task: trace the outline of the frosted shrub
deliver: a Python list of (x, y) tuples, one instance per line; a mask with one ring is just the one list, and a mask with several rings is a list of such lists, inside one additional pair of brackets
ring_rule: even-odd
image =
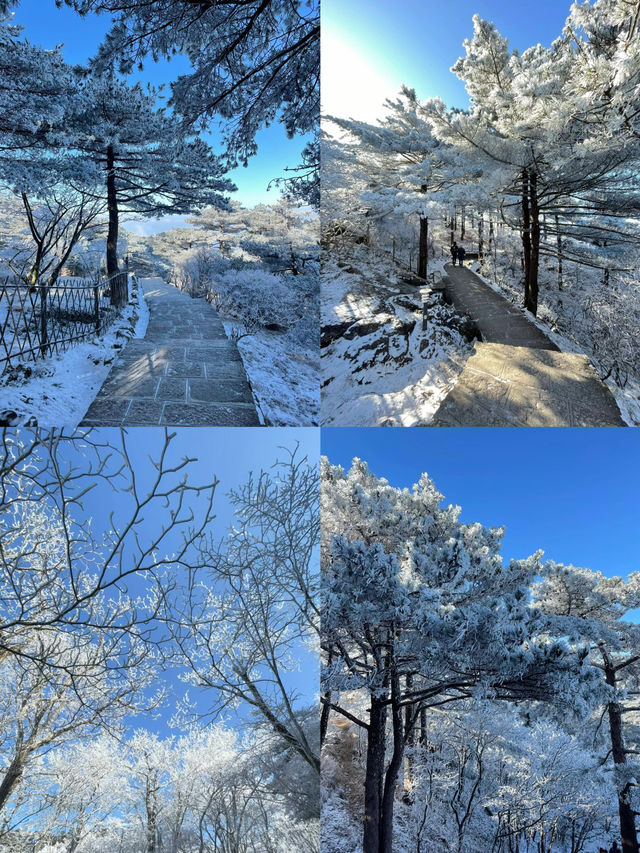
[(210, 289), (210, 300), (221, 313), (242, 323), (248, 332), (259, 327), (269, 327), (274, 326), (288, 328), (303, 316), (305, 312), (304, 301), (291, 285), (291, 279), (257, 270), (246, 270), (239, 271), (231, 270), (216, 278)]
[(185, 290), (193, 297), (205, 295), (208, 291), (215, 273), (225, 261), (219, 256), (214, 255), (208, 247), (200, 247), (186, 253), (183, 259), (174, 269), (174, 277), (176, 284), (181, 290)]
[(308, 311), (295, 323), (291, 326), (287, 333), (287, 337), (294, 343), (300, 344), (306, 348), (316, 351), (319, 346), (320, 333), (319, 330), (319, 320), (317, 311)]

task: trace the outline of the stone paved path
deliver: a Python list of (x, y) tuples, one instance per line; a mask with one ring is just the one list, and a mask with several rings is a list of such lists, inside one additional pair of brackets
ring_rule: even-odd
[(431, 422), (431, 426), (625, 426), (614, 398), (595, 371), (586, 355), (560, 352), (557, 346), (521, 312), (489, 287), (468, 269), (447, 266), (447, 277), (443, 280), (444, 288), (457, 310), (472, 318), (482, 337), (482, 342), (477, 343), (455, 386), (442, 403)]
[(131, 340), (115, 362), (98, 394), (82, 419), (82, 426), (131, 426), (160, 425), (183, 426), (255, 426), (259, 422), (246, 374), (236, 345), (226, 337), (222, 324), (215, 310), (203, 300), (193, 299), (158, 278), (140, 279), (150, 313), (149, 324), (144, 338)]
[(505, 298), (491, 288), (469, 269), (448, 264), (445, 267), (447, 274), (442, 283), (454, 307), (459, 313), (467, 315), (473, 320), (480, 332), (483, 342), (558, 351), (558, 347), (520, 310)]

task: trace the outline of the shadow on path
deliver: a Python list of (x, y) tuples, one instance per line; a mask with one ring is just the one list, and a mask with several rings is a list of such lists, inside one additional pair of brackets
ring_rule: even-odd
[(182, 426), (256, 426), (259, 422), (248, 380), (236, 344), (228, 339), (216, 311), (205, 300), (191, 298), (158, 278), (140, 279), (150, 313), (148, 328), (144, 338), (130, 341), (115, 362), (103, 385), (81, 422), (82, 426), (140, 426), (159, 425)]

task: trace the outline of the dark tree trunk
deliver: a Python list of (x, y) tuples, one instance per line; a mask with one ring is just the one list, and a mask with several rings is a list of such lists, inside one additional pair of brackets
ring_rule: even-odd
[(372, 697), (371, 704), (367, 744), (364, 801), (364, 820), (363, 853), (379, 853), (381, 804), (385, 753), (386, 723), (386, 707), (383, 700)]
[[(299, 275), (299, 271), (296, 259), (292, 245), (290, 245), (290, 252), (291, 264), (292, 274), (295, 276)], [(368, 244), (368, 235), (367, 237), (367, 246)]]
[(532, 172), (529, 179), (530, 191), (531, 225), (531, 256), (529, 272), (530, 273), (529, 294), (529, 298), (528, 302), (525, 306), (535, 317), (537, 313), (538, 303), (538, 286), (540, 247), (540, 213), (538, 204), (537, 183), (537, 175)]
[[(330, 709), (328, 703), (322, 703), (320, 725), (320, 744), (323, 745), (327, 733), (330, 714)], [(326, 692), (323, 697), (329, 702), (331, 694)]]
[(425, 706), (421, 706), (420, 711), (420, 729), (419, 744), (422, 749), (426, 749), (428, 744), (427, 725), (427, 711)]
[[(325, 691), (322, 697), (326, 700), (321, 705), (320, 734), (320, 744), (323, 745), (327, 733), (330, 714), (329, 702), (331, 701), (331, 691)], [(333, 655), (330, 650), (327, 657), (327, 664), (330, 666), (333, 661)]]
[(113, 146), (109, 145), (107, 149), (107, 197), (108, 219), (107, 250), (107, 274), (111, 276), (119, 271), (118, 263), (117, 250), (119, 223), (118, 203), (115, 179), (115, 158)]
[(540, 239), (540, 216), (537, 192), (537, 175), (524, 168), (522, 175), (522, 235), (525, 284), (524, 307), (535, 316), (537, 312), (538, 300), (538, 282)]
[(465, 240), (466, 230), (466, 210), (464, 205), (461, 210), (461, 240)]
[[(634, 811), (629, 801), (630, 793), (629, 786), (625, 786), (618, 794), (618, 806), (622, 849), (622, 853), (639, 853), (638, 842), (635, 824)], [(613, 762), (617, 765), (625, 765), (627, 758), (622, 727), (622, 708), (618, 702), (610, 702), (608, 706), (608, 714)], [(615, 668), (605, 651), (602, 651), (604, 664), (605, 680), (608, 685), (616, 688), (616, 675)]]
[(15, 756), (9, 765), (0, 783), (0, 810), (2, 810), (12, 792), (20, 780), (23, 772), (24, 764), (23, 760), (21, 756)]
[(395, 673), (391, 673), (391, 705), (393, 736), (393, 752), (385, 775), (380, 822), (380, 853), (393, 853), (393, 827), (394, 807), (398, 776), (402, 766), (405, 743), (405, 733), (402, 716), (402, 711), (399, 703), (400, 695), (399, 676)]
[(484, 245), (484, 219), (483, 214), (480, 214), (478, 218), (478, 260), (481, 265), (483, 261)]
[(556, 234), (558, 263), (558, 289), (562, 291), (563, 285), (563, 247), (561, 233), (560, 234), (559, 218), (556, 214), (555, 219)]
[[(413, 801), (408, 787), (412, 784), (414, 774), (414, 767), (413, 748), (415, 745), (415, 724), (414, 711), (411, 705), (407, 704), (405, 708), (404, 729), (404, 737), (408, 750), (406, 765), (405, 788), (405, 797), (408, 803)], [(410, 695), (413, 685), (413, 675), (407, 674), (405, 682), (406, 693)]]
[(418, 266), (418, 276), (426, 279), (428, 267), (428, 218), (425, 217), (420, 219), (419, 249)]
[(531, 228), (530, 217), (529, 194), (529, 179), (528, 170), (524, 169), (522, 175), (522, 234), (523, 256), (523, 263), (525, 279), (524, 285), (525, 291), (525, 305), (527, 304), (529, 293), (531, 249)]
[[(422, 215), (420, 218), (419, 245), (418, 262), (418, 268), (417, 272), (419, 277), (426, 278), (428, 267), (428, 217)], [(428, 188), (426, 184), (422, 184), (420, 189), (421, 193), (426, 194)]]
[(453, 215), (452, 214), (449, 225), (450, 229), (450, 246), (451, 244), (452, 246), (455, 241), (455, 235), (454, 230), (455, 228)]

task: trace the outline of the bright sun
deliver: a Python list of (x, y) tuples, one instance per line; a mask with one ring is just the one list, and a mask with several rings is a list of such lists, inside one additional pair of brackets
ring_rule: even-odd
[(344, 33), (333, 30), (323, 22), (322, 41), (322, 72), (321, 89), (323, 114), (374, 122), (382, 116), (385, 99), (396, 96), (399, 90), (401, 81), (394, 79), (394, 75), (386, 69), (382, 63), (369, 56)]

